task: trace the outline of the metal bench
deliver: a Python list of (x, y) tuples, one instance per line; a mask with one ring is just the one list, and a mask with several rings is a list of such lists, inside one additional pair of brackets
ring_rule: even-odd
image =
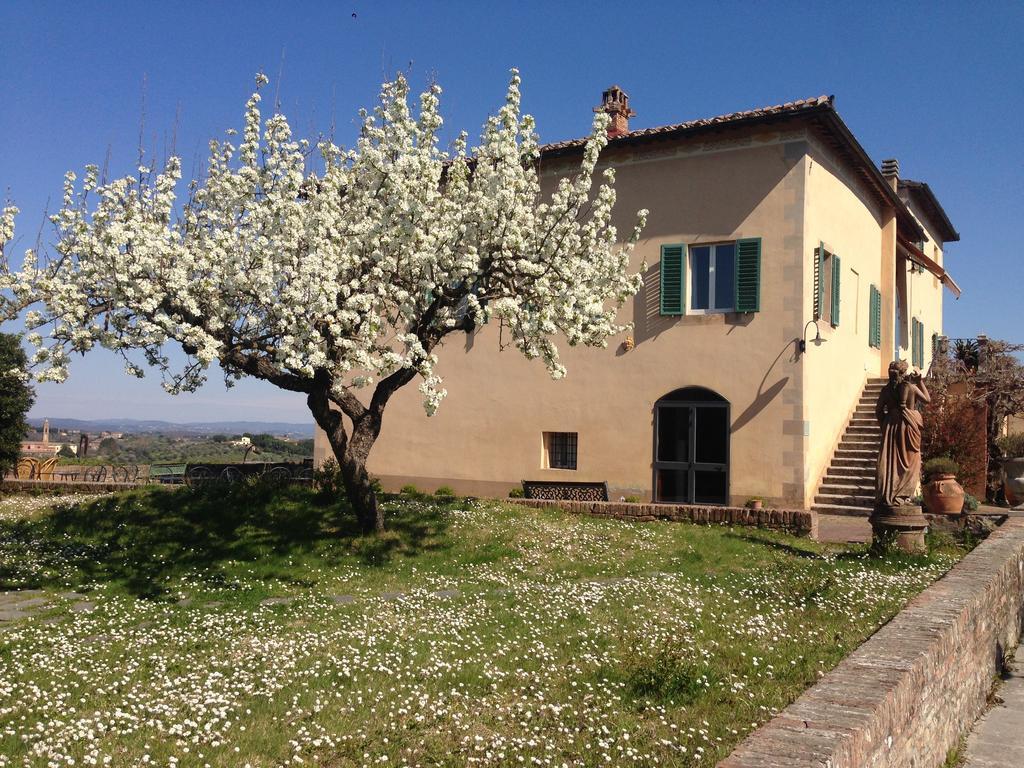
[(522, 480), (524, 498), (530, 499), (553, 500), (588, 501), (609, 501), (607, 482), (542, 481)]

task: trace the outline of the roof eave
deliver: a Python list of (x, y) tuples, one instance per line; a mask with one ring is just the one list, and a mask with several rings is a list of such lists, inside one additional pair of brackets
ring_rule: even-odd
[[(842, 154), (846, 152), (852, 165), (856, 167), (862, 180), (872, 189), (879, 200), (894, 210), (900, 229), (919, 241), (924, 237), (924, 232), (903, 201), (885, 178), (835, 110), (833, 96), (814, 104), (780, 112), (750, 114), (724, 121), (693, 125), (681, 125), (677, 129), (656, 133), (635, 132), (610, 139), (607, 148), (616, 148), (642, 145), (698, 136), (704, 134), (740, 130), (748, 127), (797, 120), (820, 121), (823, 128), (838, 139), (835, 149)], [(565, 146), (557, 146), (541, 150), (541, 160), (554, 159), (580, 154), (585, 144), (581, 141)]]
[(893, 208), (900, 229), (912, 235), (915, 240), (922, 239), (925, 233), (906, 205), (866, 152), (834, 108), (830, 108), (824, 116), (831, 129), (842, 138), (843, 142), (856, 159), (861, 178), (884, 200)]
[(938, 225), (938, 234), (942, 242), (960, 242), (960, 236), (929, 185), (925, 182), (900, 179), (900, 186), (905, 186), (914, 196), (920, 196), (922, 207), (926, 215), (930, 215), (934, 224)]

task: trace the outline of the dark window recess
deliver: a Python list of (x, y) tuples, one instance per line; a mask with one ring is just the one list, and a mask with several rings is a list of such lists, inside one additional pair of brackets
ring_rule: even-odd
[(544, 434), (547, 450), (548, 468), (569, 469), (574, 471), (577, 467), (578, 433), (562, 432), (548, 432)]
[(729, 499), (729, 456), (730, 420), (729, 403), (715, 393), (699, 387), (689, 387), (669, 393), (655, 404), (654, 499), (661, 502), (712, 504), (727, 504)]

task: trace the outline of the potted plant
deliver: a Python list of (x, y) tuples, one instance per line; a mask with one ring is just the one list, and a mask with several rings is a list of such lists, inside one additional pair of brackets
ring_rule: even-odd
[(1002, 454), (1001, 461), (1005, 499), (1012, 508), (1024, 505), (1024, 432), (1017, 432), (1008, 434), (997, 439), (996, 444)]
[(963, 508), (965, 497), (965, 492), (962, 486), (956, 481), (956, 476), (959, 471), (959, 465), (949, 457), (938, 457), (929, 460), (922, 466), (923, 484), (923, 498), (925, 506), (928, 512), (934, 514), (960, 514)]
[(749, 499), (746, 503), (747, 507), (753, 510), (761, 510), (763, 506), (763, 499), (759, 497), (754, 497)]

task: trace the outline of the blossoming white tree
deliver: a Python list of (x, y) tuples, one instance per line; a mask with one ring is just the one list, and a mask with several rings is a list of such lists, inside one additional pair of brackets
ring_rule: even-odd
[[(33, 306), (26, 316), (39, 380), (64, 381), (71, 352), (85, 352), (99, 344), (124, 356), (127, 373), (142, 377), (141, 360), (160, 370), (171, 393), (198, 389), (210, 364), (217, 360), (228, 382), (247, 375), (302, 394), (337, 458), (349, 498), (364, 530), (384, 527), (365, 465), (394, 392), (419, 377), (426, 411), (432, 414), (444, 397), (433, 351), (446, 334), (469, 331), (489, 318), (504, 324), (516, 346), (529, 358), (541, 358), (554, 378), (565, 375), (554, 339), (600, 347), (623, 328), (616, 321), (617, 308), (640, 287), (640, 276), (628, 273), (629, 254), (647, 214), (642, 210), (632, 233), (622, 245), (610, 220), (615, 198), (611, 169), (595, 190), (592, 180), (599, 153), (606, 143), (606, 115), (598, 114), (577, 175), (560, 181), (548, 200), (542, 196), (537, 169), (539, 150), (532, 117), (520, 114), (519, 75), (514, 71), (503, 108), (484, 127), (479, 146), (469, 151), (464, 133), (449, 154), (438, 146), (440, 88), (433, 86), (420, 96), (418, 116), (410, 108), (408, 83), (401, 77), (383, 86), (378, 107), (361, 113), (362, 127), (354, 150), (319, 141), (319, 171), (310, 169), (310, 144), (295, 140), (284, 116), (276, 113), (261, 126), (259, 87), (268, 81), (261, 74), (247, 107), (241, 144), (212, 141), (207, 177), (189, 185), (187, 201), (176, 203), (181, 161), (173, 156), (159, 175), (142, 166), (136, 175), (102, 184), (95, 166), (87, 166), (80, 190), (72, 173), (66, 175), (62, 210), (51, 218), (58, 234), (50, 257), (27, 251), (20, 272), (0, 260), (3, 313), (9, 318)], [(12, 237), (15, 209), (9, 206), (0, 217), (0, 248)], [(183, 366), (172, 366), (167, 344), (178, 343), (187, 357)]]

